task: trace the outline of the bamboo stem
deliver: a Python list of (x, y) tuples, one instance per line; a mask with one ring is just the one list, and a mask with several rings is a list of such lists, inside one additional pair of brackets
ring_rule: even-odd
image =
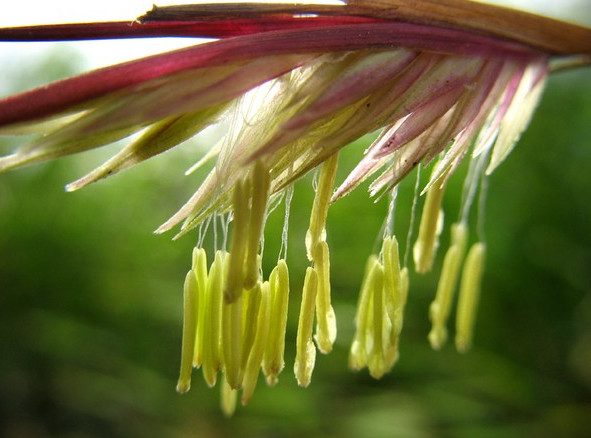
[(468, 0), (348, 0), (346, 5), (321, 5), (242, 3), (219, 3), (160, 7), (156, 6), (138, 20), (143, 21), (161, 21), (180, 20), (180, 21), (229, 19), (233, 17), (256, 17), (287, 14), (316, 14), (320, 16), (351, 16), (370, 17), (383, 20), (393, 20), (461, 29), (516, 41), (551, 54), (570, 54), (591, 53), (591, 29), (578, 25), (514, 9), (475, 2)]

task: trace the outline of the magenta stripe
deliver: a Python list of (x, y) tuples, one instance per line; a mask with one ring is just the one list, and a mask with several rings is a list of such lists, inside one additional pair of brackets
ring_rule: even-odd
[(60, 81), (20, 94), (0, 100), (0, 126), (39, 119), (64, 111), (73, 106), (104, 95), (154, 79), (191, 69), (214, 66), (234, 61), (279, 54), (294, 53), (318, 53), (376, 48), (386, 49), (400, 47), (454, 54), (527, 58), (536, 57), (540, 54), (517, 44), (461, 31), (406, 23), (387, 23), (354, 24), (299, 30), (275, 31), (225, 39), (141, 59), (97, 70), (78, 76)]
[(162, 37), (191, 37), (224, 38), (278, 30), (292, 30), (351, 24), (385, 22), (376, 18), (348, 16), (309, 17), (301, 18), (286, 15), (278, 16), (271, 16), (244, 18), (232, 18), (220, 20), (150, 22), (141, 23), (125, 21), (121, 22), (78, 23), (0, 28), (0, 41), (65, 41)]

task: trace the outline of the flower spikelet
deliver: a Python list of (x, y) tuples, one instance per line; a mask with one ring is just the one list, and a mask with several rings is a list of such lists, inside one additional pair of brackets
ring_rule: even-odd
[[(330, 205), (369, 180), (369, 196), (389, 198), (381, 247), (368, 260), (358, 302), (348, 366), (356, 371), (367, 367), (372, 378), (381, 378), (399, 359), (411, 271), (410, 254), (417, 274), (425, 273), (435, 268), (440, 236), (447, 232), (444, 220), (445, 189), (463, 161), (469, 162), (458, 221), (451, 226), (451, 244), (444, 257), (441, 275), (429, 313), (433, 328), (427, 337), (434, 349), (442, 349), (448, 336), (447, 325), (460, 275), (455, 336), (457, 350), (464, 352), (473, 344), (476, 309), (483, 279), (486, 242), (481, 230), (470, 243), (470, 214), (475, 197), (485, 198), (486, 179), (507, 157), (529, 123), (557, 60), (568, 66), (591, 64), (591, 30), (525, 13), (462, 0), (351, 0), (343, 4), (299, 5), (221, 4), (156, 7), (133, 23), (97, 23), (0, 29), (0, 40), (56, 40), (156, 36), (214, 37), (214, 41), (90, 72), (0, 100), (0, 135), (35, 134), (31, 142), (0, 158), (0, 172), (97, 148), (126, 138), (128, 142), (113, 157), (65, 187), (74, 191), (161, 155), (215, 124), (225, 124), (225, 134), (187, 172), (208, 164), (212, 169), (185, 204), (155, 231), (160, 234), (176, 228), (176, 239), (199, 227), (200, 236), (184, 286), (181, 362), (177, 392), (189, 391), (192, 368), (200, 368), (209, 387), (220, 381), (222, 409), (227, 416), (234, 412), (238, 390), (245, 405), (253, 396), (261, 369), (269, 386), (276, 384), (283, 369), (289, 303), (293, 298), (287, 261), (288, 222), (293, 183), (316, 168), (315, 196), (305, 243), (308, 266), (300, 299), (294, 374), (300, 387), (310, 385), (317, 350), (326, 355), (332, 350), (338, 330), (332, 301), (328, 223)], [(282, 250), (270, 275), (265, 274), (264, 233), (266, 218), (283, 203), (285, 215)], [(399, 183), (412, 172), (416, 172), (415, 197), (408, 231), (394, 227)], [(375, 139), (366, 149), (362, 159), (340, 179), (339, 155), (346, 146), (368, 133), (375, 133)], [(215, 241), (213, 252), (203, 244), (206, 226), (220, 222), (230, 234), (229, 245)], [(420, 197), (425, 199), (416, 237), (413, 220)], [(421, 168), (431, 166), (428, 181), (421, 180)], [(398, 238), (406, 231), (406, 241)]]

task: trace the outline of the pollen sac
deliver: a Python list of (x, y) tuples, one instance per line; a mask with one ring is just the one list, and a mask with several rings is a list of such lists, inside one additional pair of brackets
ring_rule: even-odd
[[(396, 310), (400, 308), (401, 304), (400, 283), (400, 263), (398, 242), (395, 236), (384, 238), (382, 249), (382, 253), (384, 265), (384, 277), (385, 303), (388, 317), (393, 321)], [(400, 328), (397, 328), (397, 335), (400, 331)]]
[(248, 403), (253, 393), (257, 383), (260, 368), (262, 363), (269, 330), (269, 324), (271, 312), (271, 296), (269, 282), (264, 282), (260, 290), (261, 296), (259, 309), (254, 321), (256, 328), (255, 336), (248, 357), (244, 371), (241, 402), (244, 406)]
[(192, 268), (195, 273), (196, 279), (200, 287), (205, 287), (207, 280), (207, 254), (203, 248), (194, 248), (192, 255)]
[(244, 288), (249, 289), (253, 288), (259, 279), (259, 264), (258, 260), (259, 246), (264, 223), (266, 210), (270, 187), (270, 176), (268, 171), (260, 159), (255, 164), (251, 172), (251, 188), (252, 192), (251, 201), (248, 230), (248, 247), (245, 262), (245, 269)]
[(267, 345), (265, 350), (263, 368), (267, 383), (272, 386), (276, 384), (278, 380), (278, 376), (284, 367), (284, 360), (285, 338), (288, 313), (289, 291), (289, 277), (288, 268), (285, 260), (280, 259), (276, 268), (273, 271), (270, 277), (271, 295), (271, 306), (272, 310), (268, 334)]
[(261, 303), (261, 284), (257, 283), (253, 289), (244, 292), (243, 303), (242, 334), (241, 357), (241, 365), (244, 369), (245, 367), (257, 334), (257, 320)]
[(377, 264), (374, 269), (370, 286), (372, 293), (372, 317), (371, 319), (372, 325), (371, 329), (373, 342), (368, 361), (368, 367), (370, 375), (377, 379), (381, 378), (385, 373), (387, 368), (384, 355), (384, 339), (389, 333), (384, 330), (387, 326), (386, 322), (387, 316), (384, 307), (384, 271), (383, 266)]
[(366, 264), (364, 277), (362, 282), (361, 291), (357, 306), (357, 310), (355, 318), (355, 324), (356, 330), (349, 354), (349, 367), (353, 370), (358, 371), (367, 366), (368, 354), (367, 344), (368, 336), (368, 328), (371, 324), (372, 313), (371, 309), (373, 306), (372, 301), (373, 297), (372, 292), (372, 287), (374, 271), (379, 268), (379, 262), (376, 256), (372, 254), (369, 258)]
[(196, 307), (197, 293), (197, 283), (193, 269), (187, 273), (184, 284), (183, 303), (183, 324), (182, 341), (181, 358), (180, 373), (176, 389), (178, 393), (184, 393), (188, 392), (190, 388), (192, 367), (192, 362), (195, 345), (195, 333), (197, 321)]
[(202, 364), (203, 351), (204, 347), (204, 342), (203, 334), (207, 301), (206, 297), (208, 284), (207, 271), (207, 256), (204, 248), (194, 248), (193, 253), (192, 269), (195, 275), (196, 279), (198, 299), (195, 302), (197, 319), (197, 323), (195, 333), (195, 344), (193, 360), (193, 367), (200, 368)]
[(243, 371), (241, 358), (242, 346), (242, 332), (243, 302), (242, 294), (232, 303), (224, 303), (222, 310), (222, 349), (223, 363), (226, 379), (231, 388), (236, 389), (240, 389), (242, 382), (242, 371)]
[(440, 185), (436, 185), (427, 191), (426, 199), (423, 208), (419, 229), (418, 237), (413, 248), (413, 255), (416, 272), (421, 273), (429, 272), (432, 268), (434, 260), (439, 243), (439, 238), (443, 225), (443, 213), (441, 209), (442, 199), (446, 187)]
[(220, 407), (223, 414), (227, 417), (232, 417), (234, 413), (236, 408), (237, 396), (237, 390), (231, 388), (228, 383), (226, 378), (223, 378), (220, 387)]
[(429, 309), (429, 314), (432, 325), (428, 338), (432, 347), (437, 350), (441, 349), (447, 340), (447, 320), (448, 320), (460, 270), (466, 247), (467, 235), (467, 228), (465, 223), (461, 222), (452, 225), (451, 230), (451, 245), (445, 255), (442, 270), (437, 289), (436, 296)]
[(315, 267), (318, 277), (318, 282), (316, 298), (316, 329), (315, 338), (318, 349), (321, 353), (326, 354), (330, 353), (337, 334), (336, 319), (334, 310), (331, 304), (330, 264), (328, 244), (324, 241), (320, 241), (317, 247), (317, 253), (315, 257)]
[(368, 259), (360, 293), (355, 321), (356, 333), (349, 353), (349, 367), (357, 371), (367, 367), (372, 377), (379, 379), (394, 366), (398, 358), (399, 337), (402, 329), (404, 309), (408, 292), (408, 268), (400, 269), (397, 239), (393, 236), (384, 238), (382, 252), (383, 266), (377, 256), (373, 255)]
[(384, 263), (384, 292), (385, 308), (387, 313), (386, 324), (383, 329), (388, 329), (389, 333), (385, 337), (385, 355), (386, 365), (388, 369), (392, 368), (397, 360), (398, 356), (398, 347), (399, 339), (402, 329), (404, 308), (406, 301), (407, 290), (403, 290), (402, 272), (400, 265), (399, 249), (396, 237), (392, 236), (385, 239), (383, 245), (382, 252)]
[(211, 387), (215, 385), (217, 380), (217, 373), (221, 366), (220, 350), (221, 344), (221, 325), (223, 294), (222, 288), (223, 274), (223, 260), (226, 255), (223, 251), (217, 251), (213, 262), (210, 268), (208, 277), (207, 298), (206, 310), (207, 320), (204, 327), (203, 343), (204, 341), (202, 368), (205, 381)]
[(472, 246), (467, 256), (463, 270), (457, 309), (456, 322), (456, 336), (455, 340), (456, 348), (459, 352), (465, 352), (469, 350), (472, 344), (473, 330), (478, 303), (480, 295), (481, 284), (481, 280), (483, 272), (486, 248), (484, 244), (479, 242)]
[(312, 209), (309, 228), (306, 235), (306, 246), (308, 259), (312, 261), (317, 250), (316, 247), (321, 240), (325, 240), (325, 228), (327, 215), (335, 179), (338, 162), (338, 154), (334, 154), (324, 162), (319, 173), (318, 180), (318, 184)]
[(308, 267), (306, 271), (300, 308), (296, 345), (296, 356), (294, 366), (294, 372), (299, 386), (306, 387), (310, 384), (312, 373), (314, 368), (316, 353), (316, 349), (312, 340), (312, 335), (315, 310), (315, 304), (318, 285), (318, 277), (314, 268)]
[(230, 252), (229, 257), (227, 276), (224, 288), (224, 298), (227, 303), (231, 303), (237, 300), (241, 295), (243, 288), (245, 276), (245, 257), (248, 247), (249, 207), (250, 179), (238, 180), (235, 185), (232, 196), (234, 219)]

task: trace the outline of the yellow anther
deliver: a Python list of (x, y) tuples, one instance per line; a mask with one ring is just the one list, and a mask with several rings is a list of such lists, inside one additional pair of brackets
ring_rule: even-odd
[(399, 247), (396, 237), (392, 236), (383, 240), (382, 250), (384, 266), (384, 277), (385, 299), (388, 315), (392, 318), (394, 310), (400, 306), (400, 293), (399, 289), (400, 275)]
[[(207, 257), (205, 249), (194, 247), (192, 254), (192, 269), (194, 270), (196, 277), (198, 283), (207, 278)], [(199, 285), (201, 286), (205, 286), (204, 282)]]
[(386, 338), (387, 343), (384, 347), (385, 365), (387, 371), (395, 364), (398, 348), (398, 339), (402, 328), (396, 324), (397, 315), (402, 313), (403, 304), (401, 295), (400, 284), (400, 265), (399, 248), (396, 236), (391, 236), (393, 237), (384, 239), (382, 250), (384, 265), (384, 297), (387, 314), (385, 321), (389, 328)]
[(335, 180), (338, 161), (338, 153), (335, 153), (323, 163), (319, 173), (317, 190), (312, 208), (309, 228), (306, 235), (306, 242), (307, 254), (309, 261), (313, 260), (317, 244), (322, 240), (324, 240), (326, 220)]
[(271, 310), (271, 306), (270, 287), (269, 282), (263, 282), (261, 289), (261, 298), (256, 325), (256, 334), (248, 358), (244, 372), (243, 385), (243, 390), (241, 400), (242, 405), (246, 405), (252, 396), (257, 383), (259, 372), (262, 362), (268, 335)]
[(356, 330), (354, 339), (351, 346), (349, 357), (349, 367), (354, 370), (359, 371), (367, 365), (368, 353), (366, 348), (367, 340), (368, 322), (371, 318), (372, 294), (371, 284), (372, 284), (373, 271), (379, 266), (379, 262), (376, 256), (372, 254), (369, 258), (366, 264), (365, 271), (357, 306), (357, 310), (355, 318), (355, 322)]
[(308, 267), (306, 271), (301, 302), (296, 345), (296, 356), (294, 366), (294, 373), (299, 386), (306, 387), (309, 385), (314, 367), (315, 362), (316, 350), (312, 340), (312, 336), (315, 308), (315, 303), (318, 285), (318, 277), (314, 268)]
[(328, 245), (326, 241), (320, 241), (316, 248), (316, 253), (314, 257), (315, 269), (318, 276), (318, 285), (316, 299), (316, 329), (315, 338), (319, 351), (324, 354), (330, 353), (337, 334), (336, 319), (331, 303), (330, 268), (330, 262)]
[(246, 257), (244, 288), (249, 289), (253, 288), (259, 279), (259, 264), (258, 259), (259, 245), (263, 228), (267, 203), (269, 197), (270, 183), (270, 175), (267, 168), (263, 164), (260, 159), (255, 164), (251, 173), (251, 180), (252, 192), (248, 231), (248, 247)]
[(285, 260), (281, 259), (270, 277), (271, 293), (271, 307), (272, 309), (267, 344), (264, 356), (263, 369), (267, 383), (272, 386), (276, 384), (278, 380), (278, 376), (284, 367), (284, 357), (286, 326), (288, 313), (289, 291), (289, 277), (288, 268)]
[(209, 272), (207, 292), (207, 301), (205, 315), (205, 321), (203, 333), (203, 355), (202, 362), (204, 379), (210, 387), (216, 385), (217, 373), (220, 368), (220, 348), (222, 300), (223, 258), (224, 256), (222, 251), (217, 251)]
[(399, 289), (400, 293), (400, 305), (395, 311), (393, 320), (391, 321), (392, 325), (392, 333), (389, 346), (386, 353), (386, 363), (388, 368), (392, 368), (398, 360), (399, 354), (399, 344), (400, 334), (403, 328), (404, 316), (404, 311), (408, 295), (409, 285), (409, 275), (408, 268), (404, 267), (400, 271)]
[(195, 334), (197, 318), (196, 312), (197, 288), (197, 284), (194, 272), (191, 269), (187, 274), (184, 282), (183, 305), (183, 325), (182, 338), (181, 361), (179, 377), (176, 389), (178, 393), (186, 393), (190, 389), (192, 366), (192, 361), (195, 345)]
[(451, 302), (460, 265), (460, 255), (459, 250), (456, 246), (451, 246), (445, 256), (442, 269), (435, 300), (431, 304), (429, 308), (429, 314), (432, 324), (432, 328), (428, 336), (429, 341), (432, 347), (437, 350), (441, 349), (447, 339), (447, 331), (446, 324), (449, 314), (449, 308), (446, 308), (444, 302)]
[(437, 184), (428, 190), (422, 212), (418, 237), (413, 248), (413, 255), (416, 273), (425, 273), (431, 270), (438, 246), (439, 242), (439, 235), (443, 226), (443, 214), (441, 207), (443, 197), (446, 186)]
[(244, 293), (243, 298), (244, 305), (243, 310), (242, 336), (241, 359), (241, 365), (244, 369), (248, 360), (249, 355), (257, 333), (257, 323), (260, 305), (261, 305), (261, 283), (259, 282), (250, 290)]
[(474, 322), (480, 294), (481, 280), (483, 272), (486, 248), (484, 244), (479, 242), (472, 246), (467, 256), (462, 274), (461, 284), (456, 317), (456, 336), (455, 340), (456, 348), (459, 352), (465, 352), (469, 350), (472, 343)]
[(250, 179), (238, 180), (235, 185), (232, 198), (233, 202), (233, 227), (231, 245), (231, 249), (229, 255), (229, 264), (226, 281), (224, 288), (224, 298), (226, 303), (231, 303), (237, 300), (241, 295), (243, 288), (245, 276), (245, 264), (244, 260), (247, 251), (248, 243), (249, 209)]
[(237, 394), (237, 390), (231, 388), (228, 383), (226, 378), (223, 378), (220, 387), (220, 406), (223, 413), (226, 417), (232, 417), (234, 413), (236, 408)]
[(467, 238), (467, 226), (462, 222), (451, 225), (451, 245), (446, 253), (438, 286), (435, 299), (430, 306), (429, 313), (432, 324), (432, 328), (428, 336), (432, 348), (439, 350), (445, 343), (447, 339), (447, 324), (456, 287), (462, 261), (464, 256)]
[(195, 302), (197, 319), (195, 334), (195, 344), (193, 360), (193, 367), (200, 368), (202, 364), (203, 351), (204, 345), (203, 330), (205, 319), (206, 299), (208, 278), (207, 280), (207, 256), (205, 250), (202, 248), (194, 248), (193, 253), (193, 264), (192, 268), (196, 278), (197, 290), (198, 297)]
[[(400, 272), (400, 291), (401, 305), (401, 309), (404, 309), (407, 301), (409, 289), (409, 276), (408, 267), (403, 267)], [(400, 324), (401, 329), (403, 324)]]
[(372, 296), (372, 328), (371, 326), (373, 343), (371, 351), (368, 360), (368, 367), (370, 375), (377, 379), (381, 378), (386, 370), (386, 365), (384, 359), (384, 345), (383, 340), (386, 314), (384, 310), (384, 270), (381, 264), (377, 263), (372, 271), (372, 277), (370, 285)]
[(242, 339), (242, 296), (240, 295), (235, 301), (229, 304), (224, 302), (222, 308), (222, 348), (223, 362), (226, 379), (231, 388), (236, 389), (241, 388), (242, 378), (241, 353)]

